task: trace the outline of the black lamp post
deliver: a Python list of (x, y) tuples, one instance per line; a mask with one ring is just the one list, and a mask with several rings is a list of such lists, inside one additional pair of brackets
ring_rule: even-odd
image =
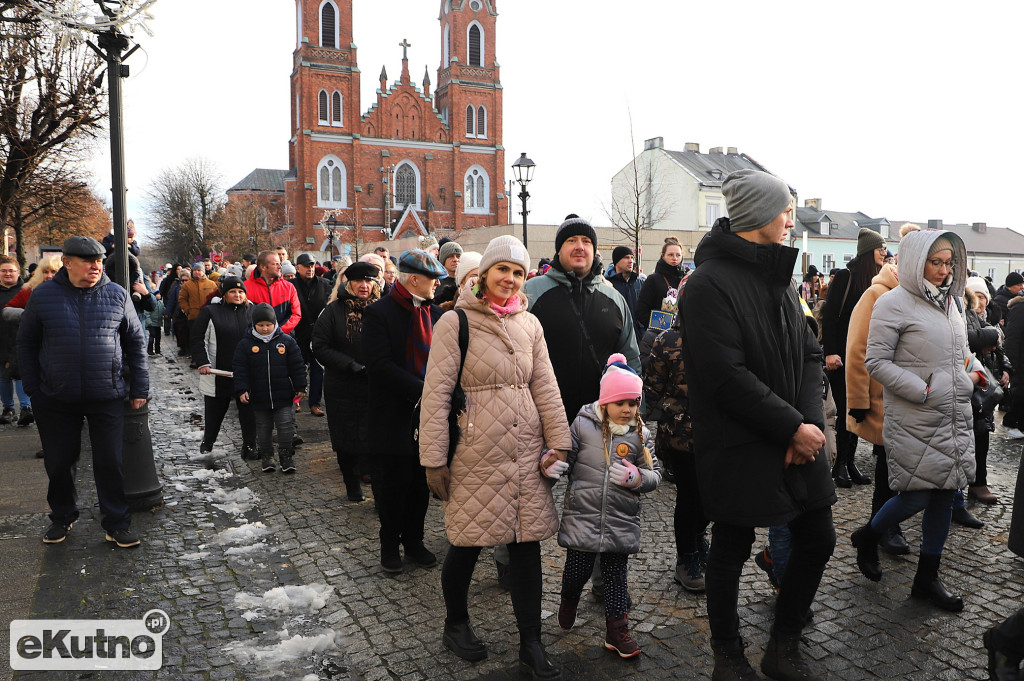
[(334, 255), (334, 233), (338, 222), (335, 216), (332, 214), (327, 221), (328, 229), (328, 235), (329, 251), (332, 259)]
[(527, 190), (527, 186), (532, 179), (535, 168), (535, 163), (527, 157), (524, 151), (519, 159), (514, 162), (512, 166), (516, 182), (521, 186), (521, 191), (519, 194), (522, 204), (522, 209), (521, 214), (523, 218), (523, 245), (528, 248), (527, 223), (527, 216), (529, 212), (527, 209), (527, 200), (530, 196)]

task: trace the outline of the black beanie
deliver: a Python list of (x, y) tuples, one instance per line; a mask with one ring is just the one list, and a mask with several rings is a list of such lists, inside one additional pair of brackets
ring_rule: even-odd
[(618, 246), (613, 249), (612, 258), (612, 265), (615, 266), (622, 259), (628, 256), (634, 255), (632, 248), (625, 246)]
[(270, 322), (277, 323), (276, 315), (273, 307), (267, 303), (259, 303), (254, 306), (252, 314), (252, 322), (254, 326), (260, 322)]
[(230, 289), (239, 289), (245, 292), (246, 290), (242, 281), (239, 277), (229, 275), (221, 277), (218, 282), (221, 296), (225, 296)]
[(1007, 287), (1024, 284), (1024, 277), (1018, 272), (1010, 272), (1005, 278), (1004, 282)]
[(555, 250), (557, 255), (566, 239), (572, 236), (585, 236), (590, 239), (596, 252), (598, 242), (596, 233), (590, 223), (574, 214), (570, 214), (557, 230), (555, 238)]

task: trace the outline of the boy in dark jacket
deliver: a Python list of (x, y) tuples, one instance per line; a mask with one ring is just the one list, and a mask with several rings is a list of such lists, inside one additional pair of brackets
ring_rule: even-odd
[(272, 434), (276, 425), (281, 469), (283, 473), (295, 473), (293, 439), (295, 431), (293, 400), (304, 396), (306, 384), (304, 361), (297, 342), (290, 336), (283, 334), (277, 323), (274, 308), (265, 302), (254, 306), (252, 317), (253, 325), (237, 346), (232, 364), (235, 390), (241, 402), (252, 405), (255, 417), (258, 445), (261, 453), (262, 469), (266, 474), (274, 471)]

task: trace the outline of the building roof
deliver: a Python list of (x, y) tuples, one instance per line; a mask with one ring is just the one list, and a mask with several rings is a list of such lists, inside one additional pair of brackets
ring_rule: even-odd
[(916, 224), (925, 229), (940, 229), (954, 232), (962, 238), (969, 253), (975, 253), (1024, 256), (1024, 235), (1009, 228), (991, 227), (984, 223), (962, 224), (951, 225), (935, 221), (922, 222), (918, 221), (893, 221), (894, 226), (901, 226), (906, 222)]
[(743, 169), (749, 169), (770, 172), (746, 154), (734, 153), (701, 153), (697, 151), (675, 151), (664, 149), (667, 155), (686, 170), (703, 186), (716, 187), (721, 187), (723, 180), (732, 172)]
[[(796, 216), (793, 233), (794, 237), (802, 237), (803, 233), (807, 232), (809, 237), (844, 239), (857, 239), (860, 228), (867, 227), (882, 233), (881, 227), (889, 223), (885, 218), (871, 218), (861, 212), (848, 212), (829, 210), (817, 210), (811, 207), (796, 207)], [(831, 226), (827, 235), (821, 234), (821, 224), (827, 219)]]
[(285, 176), (288, 171), (284, 170), (270, 169), (264, 169), (256, 168), (243, 179), (227, 190), (229, 193), (235, 191), (272, 191), (285, 192), (284, 180)]

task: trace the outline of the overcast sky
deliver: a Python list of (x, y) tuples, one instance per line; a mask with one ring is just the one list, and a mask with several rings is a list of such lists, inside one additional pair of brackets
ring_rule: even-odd
[[(506, 179), (512, 179), (511, 164), (524, 151), (537, 163), (530, 206), (532, 223), (558, 223), (570, 211), (605, 225), (611, 176), (631, 159), (630, 114), (637, 152), (648, 137), (663, 136), (667, 148), (681, 150), (686, 142), (739, 148), (792, 185), (802, 198), (821, 197), (824, 207), (898, 220), (980, 222), (1024, 230), (1020, 203), (1024, 142), (1020, 72), (1024, 59), (1020, 29), (1024, 6), (1021, 2), (865, 1), (855, 3), (778, 1), (690, 2), (643, 0), (639, 2), (499, 0), (497, 51), (503, 87)], [(130, 216), (145, 227), (144, 189), (159, 171), (199, 155), (220, 169), (225, 190), (257, 167), (286, 169), (289, 131), (289, 81), (296, 30), (292, 0), (161, 0), (152, 8), (154, 37), (135, 35), (143, 48), (130, 58), (131, 76), (124, 82), (126, 164)], [(362, 111), (373, 105), (382, 64), (394, 82), (401, 72), (401, 39), (410, 40), (410, 73), (418, 84), (427, 65), (435, 85), (440, 57), (439, 0), (354, 0), (354, 35), (362, 77)], [(94, 161), (98, 188), (109, 188), (109, 159), (103, 148)]]

